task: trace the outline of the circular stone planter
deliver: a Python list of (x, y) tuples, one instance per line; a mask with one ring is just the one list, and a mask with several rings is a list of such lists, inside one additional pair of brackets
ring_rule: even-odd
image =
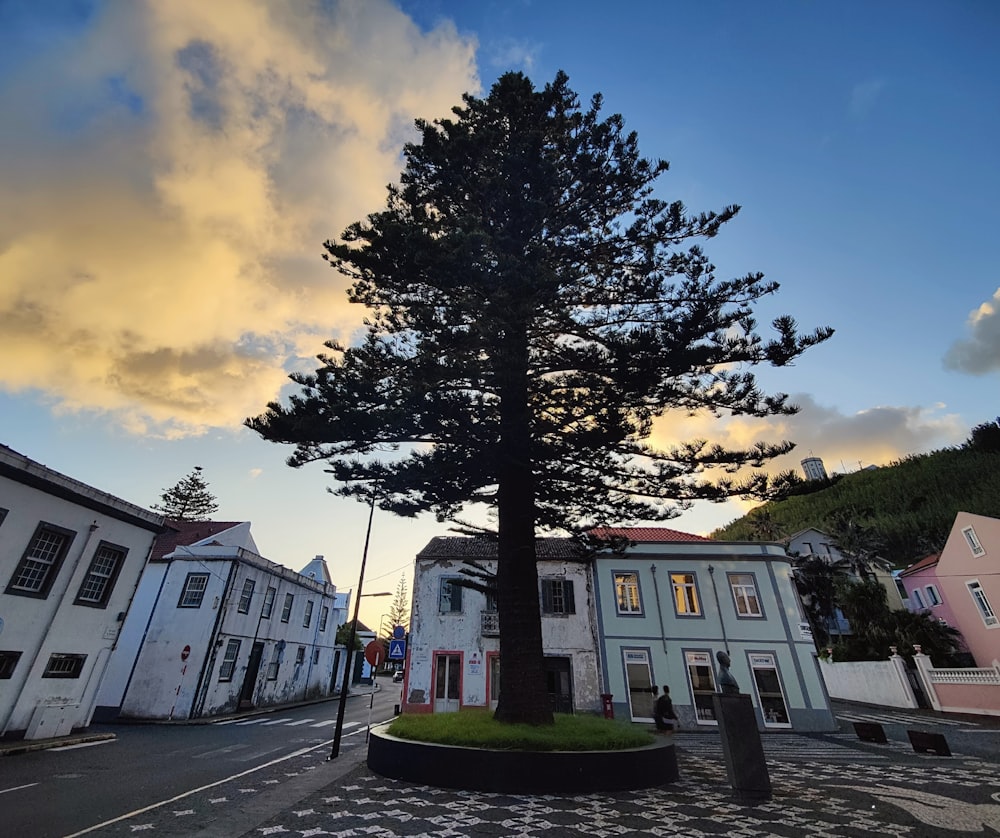
[(386, 725), (371, 729), (367, 761), (368, 767), (376, 773), (394, 779), (448, 788), (507, 793), (577, 793), (630, 790), (657, 786), (677, 780), (679, 776), (674, 745), (667, 737), (658, 737), (657, 743), (639, 748), (614, 751), (523, 751), (482, 749), (405, 740), (388, 734)]

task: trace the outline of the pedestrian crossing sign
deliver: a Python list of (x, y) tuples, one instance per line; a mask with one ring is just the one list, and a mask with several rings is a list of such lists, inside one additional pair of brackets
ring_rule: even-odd
[(391, 660), (403, 660), (405, 657), (405, 649), (406, 643), (405, 639), (391, 639), (389, 643), (389, 649), (388, 658)]

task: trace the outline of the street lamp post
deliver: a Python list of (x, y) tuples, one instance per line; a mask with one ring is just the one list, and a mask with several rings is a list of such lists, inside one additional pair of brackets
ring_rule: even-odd
[[(333, 760), (339, 756), (347, 698), (349, 691), (349, 683), (351, 675), (353, 653), (356, 640), (356, 635), (363, 581), (370, 540), (373, 518), (376, 502), (376, 494), (373, 489), (367, 527), (354, 610), (354, 614), (348, 641), (345, 668), (332, 747), (328, 760)], [(374, 594), (374, 596), (389, 596), (389, 592)]]

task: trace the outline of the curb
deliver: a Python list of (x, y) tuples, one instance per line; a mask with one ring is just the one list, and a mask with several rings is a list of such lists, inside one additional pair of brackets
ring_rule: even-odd
[(7, 756), (54, 748), (117, 739), (116, 735), (112, 733), (94, 733), (73, 735), (48, 739), (34, 740), (22, 740), (8, 744), (0, 744), (0, 756)]

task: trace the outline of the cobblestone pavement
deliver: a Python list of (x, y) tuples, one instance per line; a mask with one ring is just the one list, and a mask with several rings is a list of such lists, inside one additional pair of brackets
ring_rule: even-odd
[(261, 775), (246, 783), (241, 781), (120, 822), (90, 834), (115, 836), (149, 832), (154, 835), (251, 836), (379, 836), (438, 836), (445, 838), (492, 836), (656, 836), (826, 836), (939, 836), (975, 833), (1000, 834), (1000, 764), (982, 759), (917, 755), (899, 743), (867, 746), (844, 734), (820, 737), (783, 735), (765, 737), (765, 750), (774, 793), (769, 801), (751, 805), (739, 804), (731, 794), (717, 737), (680, 733), (676, 738), (681, 775), (679, 782), (641, 791), (576, 795), (515, 795), (447, 790), (390, 780), (371, 773), (363, 763), (363, 749), (356, 751), (353, 767), (335, 781), (329, 781), (313, 753), (281, 768), (286, 777), (311, 777), (312, 789), (296, 796), (292, 785), (286, 806), (248, 826), (232, 809), (245, 810), (272, 783), (275, 795), (287, 788), (273, 776)]

